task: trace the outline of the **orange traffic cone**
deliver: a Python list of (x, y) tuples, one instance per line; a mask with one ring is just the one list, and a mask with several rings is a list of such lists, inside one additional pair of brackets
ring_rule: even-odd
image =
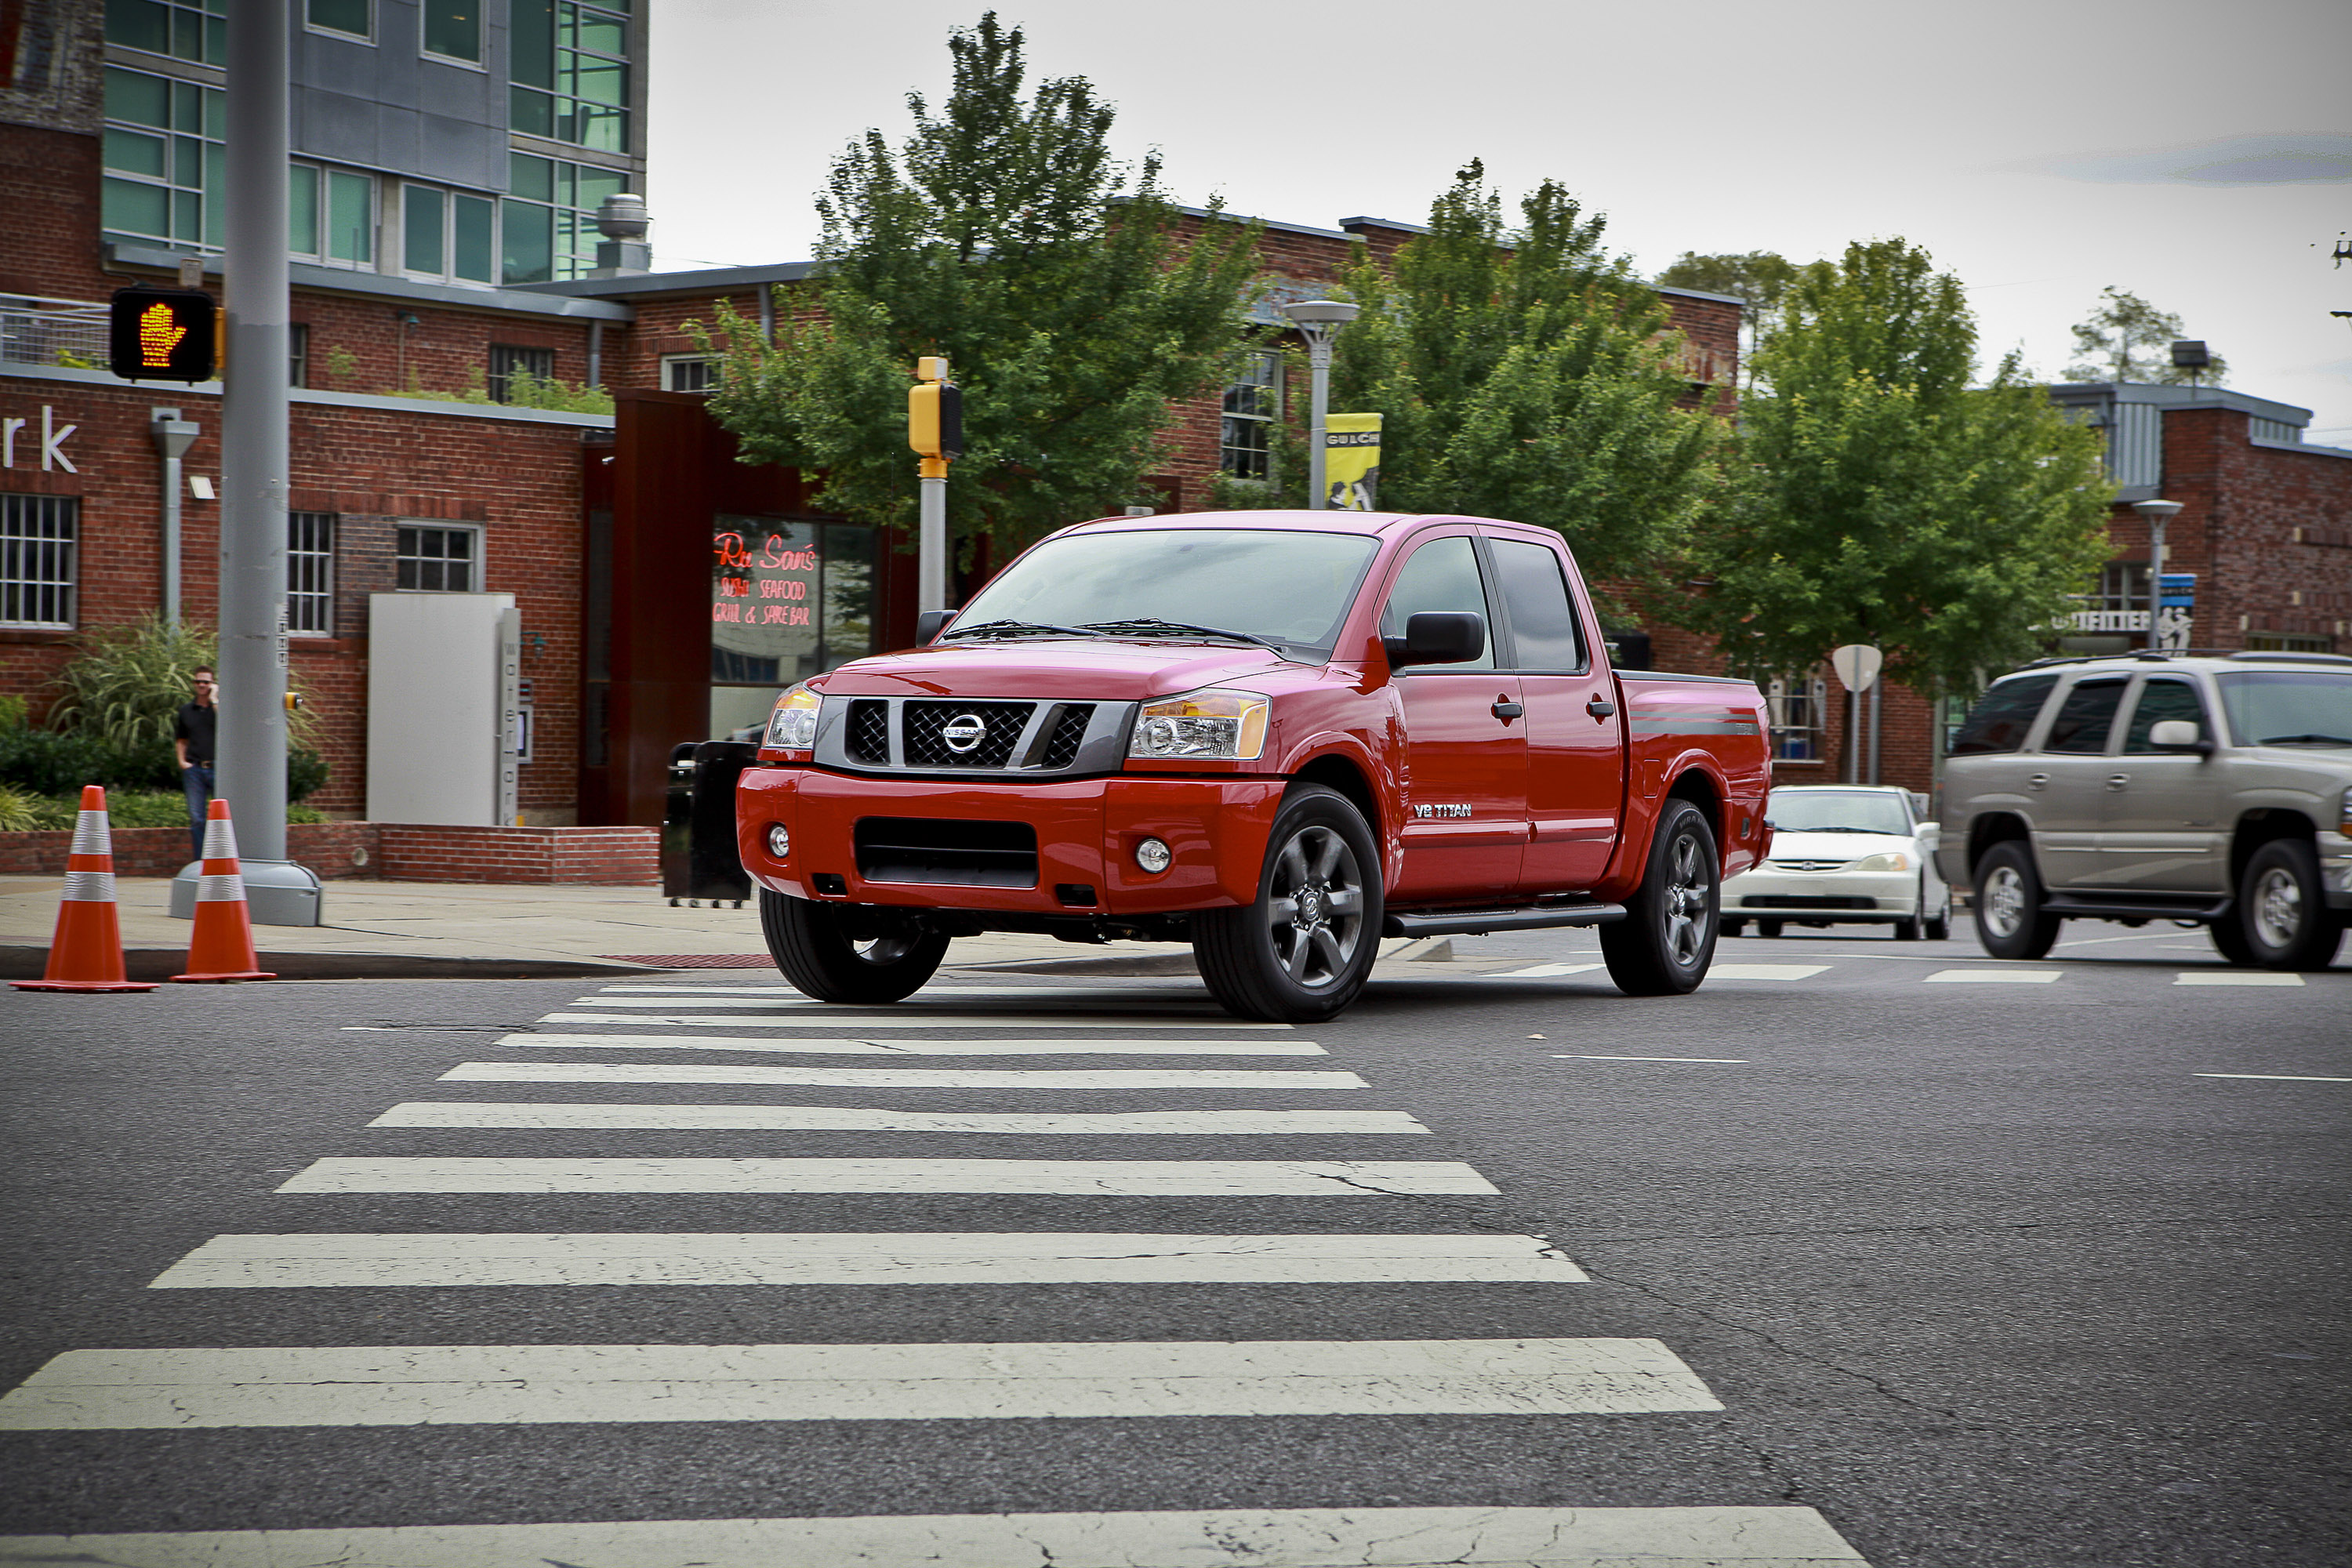
[(276, 978), (273, 973), (259, 971), (228, 805), (217, 797), (210, 803), (200, 877), (195, 900), (188, 972), (172, 976), (173, 981), (186, 983), (220, 983)]
[(66, 882), (43, 980), (11, 982), (18, 989), (58, 992), (142, 992), (156, 989), (154, 984), (127, 982), (116, 900), (109, 820), (102, 786), (85, 786), (69, 851)]

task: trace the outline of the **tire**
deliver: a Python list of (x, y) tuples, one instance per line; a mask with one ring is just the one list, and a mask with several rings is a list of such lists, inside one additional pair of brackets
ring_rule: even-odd
[(1346, 797), (1320, 785), (1298, 784), (1286, 792), (1271, 833), (1255, 897), (1248, 906), (1196, 913), (1192, 921), (1195, 963), (1213, 995), (1235, 1016), (1267, 1022), (1318, 1022), (1333, 1017), (1357, 999), (1366, 984), (1377, 952), (1384, 912), (1378, 847), (1362, 816)]
[(2231, 913), (2207, 927), (2210, 941), (2222, 958), (2232, 966), (2253, 967), (2258, 962), (2253, 949), (2247, 938), (2239, 910), (2233, 906)]
[(1897, 941), (1915, 942), (1924, 940), (1927, 934), (1926, 896), (1923, 874), (1919, 882), (1915, 900), (1915, 915), (1895, 923), (1893, 934)]
[(2330, 966), (2343, 929), (2326, 904), (2314, 845), (2300, 839), (2277, 839), (2260, 847), (2250, 859), (2241, 881), (2238, 909), (2242, 932), (2253, 962), (2267, 970), (2317, 971)]
[(1602, 952), (1611, 979), (1628, 995), (1687, 994), (1698, 986), (1709, 967), (1717, 942), (1721, 873), (1717, 843), (1704, 814), (1687, 800), (1670, 800), (1655, 829), (1643, 882), (1628, 903), (1627, 919), (1599, 927)]
[(1736, 937), (1744, 935), (1747, 923), (1745, 920), (1735, 919), (1723, 921), (1719, 926), (1720, 936)]
[(898, 1002), (920, 988), (935, 973), (947, 952), (950, 938), (890, 916), (862, 912), (855, 906), (830, 905), (787, 896), (762, 887), (759, 895), (761, 922), (772, 956), (784, 977), (798, 990), (822, 1002), (868, 1005)]
[(1758, 920), (1757, 924), (1758, 935), (1762, 938), (1778, 938), (1781, 936), (1784, 929), (1782, 921), (1778, 920)]
[(2042, 888), (2028, 847), (2021, 840), (1997, 842), (1977, 864), (1974, 878), (1977, 894), (1973, 913), (1979, 941), (1989, 954), (2000, 959), (2029, 960), (2043, 957), (2054, 944), (2063, 923), (2062, 918), (2043, 911)]

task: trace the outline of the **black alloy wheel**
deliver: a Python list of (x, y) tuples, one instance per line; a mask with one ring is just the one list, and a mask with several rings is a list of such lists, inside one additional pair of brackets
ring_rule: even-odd
[(1979, 942), (1990, 956), (2010, 960), (2030, 960), (2043, 957), (2055, 943), (2063, 919), (2043, 910), (2042, 887), (2028, 847), (2022, 841), (2008, 840), (1995, 844), (1977, 864), (1974, 879), (1977, 893), (1974, 918)]
[(1271, 832), (1256, 898), (1250, 906), (1205, 911), (1192, 917), (1195, 964), (1215, 999), (1236, 1016), (1269, 1022), (1318, 1022), (1334, 1016), (1356, 999), (1369, 980), (1384, 915), (1378, 848), (1360, 814), (1347, 798), (1321, 785), (1296, 784), (1286, 794)]
[(759, 897), (762, 931), (780, 972), (797, 989), (819, 1001), (854, 1005), (888, 1004), (903, 1000), (929, 980), (944, 959), (950, 939), (902, 917), (852, 906), (824, 904), (761, 889)]
[(2315, 849), (2308, 840), (2278, 838), (2260, 847), (2250, 858), (2241, 881), (2238, 906), (2243, 936), (2255, 963), (2272, 970), (2316, 971), (2329, 967), (2344, 930), (2338, 915), (2327, 907)]
[(2252, 967), (2258, 963), (2254, 950), (2247, 936), (2240, 910), (2233, 905), (2230, 912), (2207, 927), (2209, 936), (2221, 956), (2232, 966)]
[(1704, 813), (1687, 800), (1671, 799), (1656, 826), (1642, 885), (1628, 902), (1627, 919), (1599, 927), (1602, 953), (1611, 979), (1628, 995), (1686, 994), (1697, 987), (1711, 963), (1717, 940), (1721, 870), (1716, 840)]

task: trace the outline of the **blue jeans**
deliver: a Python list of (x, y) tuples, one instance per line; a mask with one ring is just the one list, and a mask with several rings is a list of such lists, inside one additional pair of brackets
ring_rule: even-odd
[(214, 793), (215, 769), (212, 763), (195, 763), (184, 769), (182, 776), (187, 802), (194, 858), (200, 860), (203, 857), (208, 807)]

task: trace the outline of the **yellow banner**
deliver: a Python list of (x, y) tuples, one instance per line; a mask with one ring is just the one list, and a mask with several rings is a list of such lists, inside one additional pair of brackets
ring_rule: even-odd
[(1375, 511), (1382, 416), (1377, 412), (1328, 415), (1325, 460), (1328, 505), (1332, 510)]

